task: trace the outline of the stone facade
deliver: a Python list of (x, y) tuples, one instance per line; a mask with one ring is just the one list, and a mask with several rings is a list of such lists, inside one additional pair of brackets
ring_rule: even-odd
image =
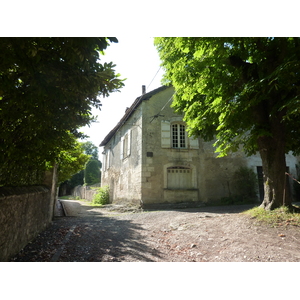
[(140, 203), (141, 197), (142, 169), (142, 106), (139, 106), (135, 112), (130, 116), (113, 136), (105, 146), (105, 153), (103, 159), (101, 186), (109, 185), (110, 189), (110, 198), (115, 203), (119, 203), (124, 201), (133, 203), (134, 204)]
[[(103, 157), (102, 185), (109, 185), (111, 202), (131, 202), (145, 206), (166, 203), (174, 203), (189, 202), (200, 204), (215, 202), (224, 197), (230, 196), (232, 192), (231, 179), (235, 171), (242, 166), (247, 166), (257, 173), (257, 167), (261, 167), (262, 163), (259, 154), (247, 158), (242, 151), (235, 153), (226, 157), (218, 158), (212, 142), (204, 142), (201, 138), (195, 139), (188, 137), (181, 115), (176, 114), (170, 106), (174, 91), (173, 87), (162, 87), (138, 97), (114, 129), (107, 136), (99, 146), (104, 146)], [(297, 172), (296, 167), (298, 160), (290, 154), (287, 157), (287, 165), (291, 174), (295, 176)]]

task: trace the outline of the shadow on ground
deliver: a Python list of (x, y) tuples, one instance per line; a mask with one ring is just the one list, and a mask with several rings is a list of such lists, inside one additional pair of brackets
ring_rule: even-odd
[(153, 261), (152, 256), (160, 257), (158, 252), (151, 249), (143, 241), (143, 228), (139, 225), (129, 220), (120, 220), (111, 216), (109, 217), (104, 217), (84, 218), (80, 220), (75, 229), (73, 234), (68, 242), (65, 246), (65, 250), (61, 255), (58, 261), (89, 261), (93, 262), (110, 261)]
[(106, 217), (98, 215), (99, 216), (83, 217), (56, 217), (50, 226), (44, 231), (33, 241), (26, 246), (18, 255), (10, 260), (18, 262), (25, 261), (30, 262), (34, 261), (39, 262), (55, 261), (62, 262), (88, 262), (135, 261), (154, 261), (153, 257), (160, 257), (159, 251), (149, 248), (143, 241), (143, 228), (139, 225), (128, 220), (122, 220), (106, 216)]

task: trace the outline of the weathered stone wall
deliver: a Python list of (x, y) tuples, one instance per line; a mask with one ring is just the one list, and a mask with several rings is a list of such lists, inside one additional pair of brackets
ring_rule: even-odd
[[(200, 156), (199, 143), (187, 137), (187, 149), (175, 149), (171, 148), (170, 129), (172, 122), (182, 122), (182, 116), (175, 114), (173, 109), (170, 106), (171, 102), (170, 100), (174, 92), (173, 88), (169, 88), (155, 95), (150, 100), (142, 102), (143, 108), (143, 126), (142, 157), (143, 161), (142, 166), (142, 200), (145, 207), (148, 204), (169, 203), (192, 202), (198, 202), (201, 196), (199, 191), (202, 191), (203, 180), (202, 176), (197, 175), (200, 171), (199, 167), (201, 158)], [(191, 173), (191, 187), (187, 188), (182, 188), (170, 189), (167, 185), (167, 169), (170, 167), (179, 167), (188, 168)], [(150, 122), (152, 116), (159, 115)]]
[[(106, 154), (103, 159), (105, 161), (102, 173), (101, 185), (103, 186), (108, 185), (110, 189), (110, 203), (120, 204), (124, 202), (128, 204), (139, 205), (141, 200), (141, 160), (142, 154), (141, 119), (141, 114), (142, 116), (141, 106), (139, 106), (135, 112), (117, 132), (115, 135), (104, 148)], [(121, 154), (124, 150), (123, 138), (128, 134), (130, 134), (130, 138), (129, 145), (130, 149), (128, 153), (124, 155)]]
[(53, 215), (53, 209), (51, 206), (51, 190), (43, 186), (35, 186), (33, 187), (12, 188), (2, 187), (0, 189), (0, 261), (8, 261), (10, 257), (14, 256), (32, 240), (43, 230), (48, 226), (52, 219)]
[(96, 189), (92, 189), (92, 187), (96, 187), (99, 186), (100, 188), (100, 183), (99, 185), (87, 186), (77, 186), (73, 189), (72, 194), (75, 198), (84, 199), (88, 201), (92, 201), (95, 194), (97, 194), (98, 190)]

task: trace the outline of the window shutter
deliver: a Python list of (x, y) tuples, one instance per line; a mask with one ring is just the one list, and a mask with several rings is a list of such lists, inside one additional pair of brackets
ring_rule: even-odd
[(120, 143), (120, 158), (122, 161), (124, 157), (123, 156), (123, 151), (124, 137), (122, 137)]
[(127, 148), (127, 156), (129, 156), (131, 152), (131, 130), (129, 130), (128, 133)]
[(103, 154), (103, 163), (102, 167), (103, 171), (106, 171), (106, 156), (107, 155)]
[(190, 137), (189, 139), (190, 143), (190, 149), (199, 149), (199, 143), (198, 138), (194, 138)]
[(161, 124), (161, 147), (164, 148), (170, 148), (170, 141), (171, 143), (170, 134), (170, 122), (168, 121), (162, 121)]
[(111, 165), (110, 163), (111, 161), (110, 156), (111, 150), (108, 150), (107, 153), (107, 169), (109, 169)]

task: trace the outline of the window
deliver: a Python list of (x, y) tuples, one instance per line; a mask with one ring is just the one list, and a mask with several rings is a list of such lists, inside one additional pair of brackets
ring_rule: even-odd
[(106, 168), (109, 169), (111, 165), (111, 150), (109, 149), (107, 150), (106, 161)]
[(123, 158), (127, 157), (128, 142), (128, 134), (126, 134), (123, 140)]
[(175, 166), (177, 167), (171, 167), (167, 168), (167, 188), (170, 189), (188, 189), (193, 188), (192, 171), (193, 170), (187, 167)]
[(198, 138), (189, 137), (187, 136), (186, 127), (184, 123), (180, 120), (176, 120), (172, 121), (162, 120), (161, 123), (161, 147), (163, 148), (188, 149), (199, 149), (199, 143)]
[(111, 151), (110, 149), (106, 149), (103, 153), (103, 163), (102, 167), (103, 171), (105, 171), (109, 169), (111, 165)]
[(130, 155), (131, 149), (131, 130), (129, 130), (121, 139), (121, 159), (125, 159), (126, 158)]
[(172, 124), (172, 148), (186, 148), (186, 134), (185, 125), (176, 123), (177, 124)]

